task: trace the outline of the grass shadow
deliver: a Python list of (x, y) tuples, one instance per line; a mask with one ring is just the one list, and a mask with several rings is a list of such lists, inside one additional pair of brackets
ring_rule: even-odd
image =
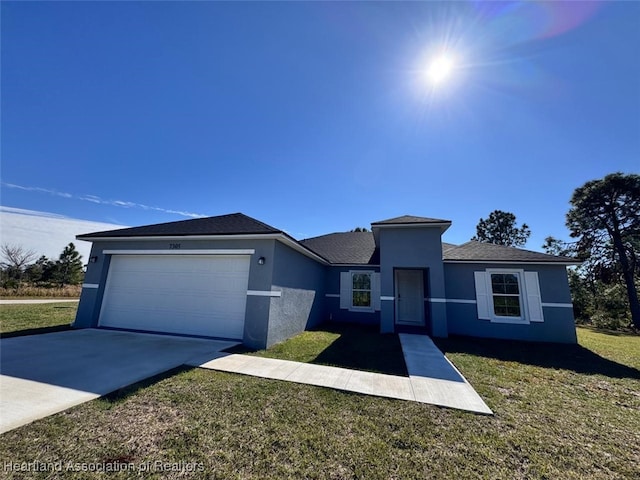
[(0, 333), (0, 339), (22, 336), (42, 334), (58, 332), (64, 331), (71, 330), (71, 324), (65, 324), (63, 325), (59, 325), (44, 327), (19, 330), (8, 332), (4, 332)]
[(108, 404), (116, 404), (125, 400), (129, 397), (138, 393), (139, 391), (149, 387), (161, 381), (182, 373), (192, 370), (197, 367), (182, 365), (147, 378), (143, 380), (118, 389), (102, 396), (98, 400)]
[(635, 331), (631, 329), (614, 330), (598, 328), (590, 325), (579, 325), (579, 329), (580, 328), (593, 332), (602, 334), (610, 336), (621, 337), (640, 337), (640, 331)]
[(446, 339), (438, 338), (433, 339), (439, 349), (445, 353), (461, 353), (547, 368), (569, 370), (582, 374), (598, 374), (613, 378), (621, 378), (640, 379), (640, 370), (607, 359), (577, 344), (565, 344), (516, 341), (452, 336)]
[(394, 334), (381, 334), (378, 327), (348, 324), (326, 323), (319, 330), (337, 334), (340, 336), (317, 355), (310, 363), (362, 370), (393, 375), (408, 376), (401, 345), (398, 336)]

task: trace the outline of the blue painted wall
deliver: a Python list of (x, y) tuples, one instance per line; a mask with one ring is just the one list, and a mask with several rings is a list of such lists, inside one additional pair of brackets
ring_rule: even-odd
[(507, 324), (478, 319), (476, 305), (450, 302), (455, 299), (476, 300), (474, 277), (474, 271), (484, 271), (488, 268), (512, 268), (538, 272), (540, 290), (542, 303), (552, 303), (571, 304), (571, 298), (565, 265), (536, 265), (516, 264), (512, 265), (490, 264), (467, 264), (445, 263), (445, 283), (448, 302), (447, 307), (449, 333), (470, 336), (567, 343), (577, 343), (573, 308), (543, 306), (544, 322), (533, 322), (529, 324)]
[(282, 341), (307, 329), (315, 327), (325, 319), (325, 266), (318, 262), (286, 246), (279, 242), (275, 242), (273, 266), (272, 290), (282, 291), (282, 297), (261, 297), (269, 303), (269, 312), (268, 331), (265, 348)]
[[(445, 298), (445, 291), (444, 272), (442, 258), (441, 233), (440, 227), (382, 227), (377, 232), (380, 250), (381, 296), (395, 297), (394, 284), (394, 268), (429, 268), (429, 281), (430, 297), (437, 298)], [(431, 310), (425, 312), (425, 317), (431, 321), (430, 330), (435, 337), (447, 337), (447, 303), (430, 303), (426, 306)], [(394, 301), (382, 301), (381, 320), (381, 332), (395, 332), (395, 310)]]
[(355, 271), (370, 271), (379, 272), (379, 267), (359, 266), (350, 267), (348, 266), (332, 266), (326, 268), (325, 287), (326, 294), (337, 295), (337, 297), (325, 297), (326, 313), (325, 319), (329, 321), (370, 325), (380, 325), (380, 311), (368, 312), (355, 312), (340, 308), (340, 275), (342, 272)]

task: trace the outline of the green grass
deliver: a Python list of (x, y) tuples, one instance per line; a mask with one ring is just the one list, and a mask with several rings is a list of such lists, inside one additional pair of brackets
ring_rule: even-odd
[(20, 335), (51, 332), (64, 330), (69, 328), (70, 324), (74, 321), (78, 305), (77, 303), (69, 302), (64, 303), (36, 304), (0, 305), (0, 336), (3, 338)]
[[(20, 428), (0, 436), (0, 459), (15, 462), (102, 462), (127, 461), (136, 464), (159, 461), (201, 463), (204, 472), (146, 472), (138, 478), (295, 479), (421, 479), (425, 478), (550, 479), (637, 479), (640, 471), (640, 336), (613, 336), (580, 328), (580, 345), (570, 346), (459, 338), (437, 341), (496, 414), (483, 416), (411, 402), (386, 399), (297, 384), (199, 369), (180, 369)], [(311, 361), (322, 355), (323, 349), (336, 332), (312, 332), (307, 346), (288, 341), (264, 354)], [(14, 478), (88, 478), (84, 472), (16, 474)], [(122, 472), (107, 475), (111, 479), (132, 478), (132, 473)]]
[(577, 330), (579, 343), (602, 356), (608, 358), (614, 358), (626, 365), (628, 365), (640, 370), (640, 335), (628, 332), (616, 331), (605, 331), (594, 329), (590, 327), (579, 327)]
[(394, 375), (408, 376), (400, 343), (397, 335), (387, 334), (380, 334), (378, 328), (335, 323), (324, 325), (322, 330), (307, 331), (269, 349), (256, 352), (253, 355), (295, 361), (363, 370)]

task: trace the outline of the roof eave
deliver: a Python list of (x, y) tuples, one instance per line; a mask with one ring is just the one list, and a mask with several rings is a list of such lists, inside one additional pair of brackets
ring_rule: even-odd
[(136, 236), (122, 236), (116, 237), (112, 236), (102, 237), (87, 237), (83, 235), (76, 236), (76, 240), (88, 241), (92, 242), (99, 241), (109, 242), (120, 241), (124, 241), (177, 240), (185, 239), (194, 240), (210, 240), (227, 239), (231, 238), (235, 239), (254, 240), (266, 240), (273, 239), (281, 242), (302, 254), (324, 265), (328, 265), (331, 263), (320, 255), (310, 250), (292, 237), (284, 232), (278, 233), (231, 234), (197, 235), (184, 234), (180, 235), (158, 235)]
[(447, 263), (486, 264), (508, 264), (515, 265), (513, 264), (548, 265), (577, 266), (582, 264), (584, 262), (574, 261), (565, 261), (551, 260), (547, 261), (539, 260), (499, 260), (475, 259), (477, 260), (469, 259), (443, 259), (443, 263)]

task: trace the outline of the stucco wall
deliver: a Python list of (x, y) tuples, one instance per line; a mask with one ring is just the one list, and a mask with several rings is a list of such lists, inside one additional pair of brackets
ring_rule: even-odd
[(276, 241), (274, 248), (273, 273), (273, 286), (272, 290), (281, 291), (281, 297), (263, 297), (269, 304), (269, 312), (268, 333), (265, 346), (271, 346), (305, 330), (321, 324), (325, 317), (325, 289), (324, 285), (325, 269), (324, 265)]
[[(572, 308), (564, 306), (545, 306), (545, 304), (571, 304), (571, 298), (565, 265), (531, 265), (521, 264), (517, 265), (489, 264), (466, 264), (444, 263), (449, 333), (473, 336), (549, 342), (576, 343), (576, 332)], [(474, 277), (474, 271), (484, 271), (488, 268), (512, 268), (538, 272), (540, 291), (543, 308), (544, 321), (525, 324), (514, 324), (498, 323), (478, 319), (476, 303), (458, 303), (454, 300), (476, 300)]]
[[(429, 276), (428, 282), (431, 298), (445, 298), (444, 272), (442, 260), (441, 233), (440, 227), (400, 228), (379, 228), (381, 287), (381, 296), (395, 297), (394, 284), (394, 268), (428, 268)], [(430, 330), (434, 336), (447, 337), (447, 305), (443, 303), (429, 303), (425, 306), (431, 310), (425, 312), (425, 318), (431, 319)], [(381, 321), (381, 332), (393, 332), (395, 328), (394, 322), (395, 314), (394, 301), (387, 300), (382, 302)]]

